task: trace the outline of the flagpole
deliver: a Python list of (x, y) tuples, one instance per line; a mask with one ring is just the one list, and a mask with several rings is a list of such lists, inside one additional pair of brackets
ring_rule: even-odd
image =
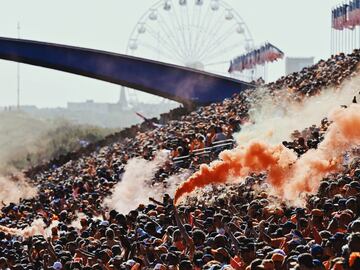
[(341, 52), (341, 46), (342, 32), (340, 31), (343, 31), (339, 29), (337, 32), (338, 36), (338, 43), (337, 52), (336, 52), (337, 54), (340, 50)]
[(343, 39), (342, 42), (343, 46), (341, 52), (342, 52), (346, 51), (347, 43), (346, 29), (343, 29), (342, 31), (343, 35)]
[[(350, 30), (347, 26), (346, 30), (347, 32), (347, 42), (348, 44), (347, 49), (347, 53), (349, 53), (351, 49), (350, 36), (351, 32), (350, 34)], [(347, 11), (347, 23), (348, 25), (349, 12), (348, 14), (349, 10), (349, 6), (348, 8)]]
[(263, 67), (264, 65), (263, 74), (263, 78), (266, 84), (266, 77), (265, 79), (266, 73), (265, 67), (266, 69), (265, 65), (267, 64), (265, 62), (264, 64)]
[(357, 37), (358, 39), (357, 30), (356, 32), (357, 28), (355, 25), (354, 32), (354, 49), (358, 48), (357, 47)]
[[(346, 6), (345, 10), (345, 36), (346, 42), (345, 53), (346, 55), (349, 51), (349, 32), (347, 24), (348, 20), (347, 22), (348, 14), (348, 6)], [(345, 4), (346, 5), (346, 1)]]
[[(341, 30), (340, 28), (339, 33), (340, 40), (338, 53), (340, 53), (344, 51), (344, 18), (343, 20), (344, 12), (342, 8), (341, 26)], [(344, 4), (343, 2), (343, 4), (342, 7)]]
[(354, 38), (353, 45), (355, 50), (357, 46), (357, 34), (356, 30), (358, 30), (356, 28), (358, 27), (354, 26)]
[(343, 49), (344, 41), (343, 43), (344, 38), (343, 29), (341, 30), (339, 30), (339, 48), (338, 53), (342, 51), (343, 51)]
[(341, 40), (342, 45), (341, 48), (341, 52), (345, 52), (344, 51), (346, 47), (346, 33), (344, 28), (342, 31), (341, 29), (342, 33), (342, 36), (341, 34), (342, 38), (342, 42)]
[(341, 41), (341, 35), (340, 30), (337, 30), (337, 47), (336, 54), (340, 51)]
[(333, 53), (333, 17), (334, 19), (333, 14), (333, 9), (332, 12), (331, 21), (331, 25), (330, 40), (330, 55), (334, 54)]
[(330, 44), (330, 53), (332, 56), (333, 52), (333, 30), (331, 26)]
[(335, 28), (334, 33), (334, 49), (333, 54), (336, 54), (337, 46), (337, 31)]
[(268, 65), (269, 64), (265, 63), (265, 82), (267, 82), (268, 70)]
[(352, 50), (351, 51), (355, 50), (354, 49), (354, 29), (353, 27), (351, 34), (352, 32), (351, 38)]
[(344, 37), (345, 41), (344, 45), (345, 43), (345, 47), (343, 51), (345, 54), (346, 54), (348, 50), (348, 32), (346, 28), (344, 28)]
[(353, 51), (354, 45), (354, 31), (353, 33), (354, 28), (351, 33), (351, 51)]
[(344, 42), (343, 43), (344, 39), (343, 35), (344, 37), (343, 29), (341, 30), (339, 30), (339, 47), (338, 52), (339, 54), (342, 50), (343, 52), (343, 48)]
[[(17, 110), (20, 110), (20, 65), (18, 61), (17, 66)], [(17, 26), (17, 38), (20, 39), (20, 24), (18, 21)]]
[(337, 29), (334, 30), (335, 34), (335, 49), (334, 54), (336, 54), (337, 53), (339, 44), (338, 45), (339, 34)]
[(352, 48), (351, 43), (351, 31), (350, 33), (351, 29), (348, 29), (348, 36), (349, 50), (349, 54), (351, 51), (351, 46)]
[[(346, 50), (347, 43), (346, 40), (346, 31), (345, 26), (344, 17), (342, 18), (343, 22), (343, 29), (341, 30), (342, 36), (342, 40), (341, 44), (342, 42), (341, 52), (347, 51)], [(344, 13), (343, 16), (346, 16)], [(345, 4), (344, 2), (343, 5)]]

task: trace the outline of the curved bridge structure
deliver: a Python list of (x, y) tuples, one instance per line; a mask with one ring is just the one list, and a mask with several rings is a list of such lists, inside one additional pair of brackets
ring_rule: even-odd
[(253, 88), (252, 84), (213, 74), (173, 65), (145, 59), (103, 51), (63, 45), (27, 40), (7, 38), (0, 38), (0, 59), (8, 60), (67, 72), (101, 80), (132, 88), (141, 91), (180, 102), (186, 105), (196, 104), (201, 105), (220, 101), (246, 89)]

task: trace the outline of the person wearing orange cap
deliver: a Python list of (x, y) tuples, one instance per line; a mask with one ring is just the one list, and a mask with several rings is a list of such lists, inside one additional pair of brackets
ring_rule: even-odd
[(59, 239), (58, 233), (58, 229), (57, 227), (53, 227), (52, 229), (51, 227), (51, 242), (54, 243)]
[(321, 231), (325, 229), (324, 223), (323, 222), (324, 212), (322, 210), (318, 209), (314, 209), (311, 211), (311, 215), (313, 226), (319, 231)]
[(360, 269), (360, 252), (353, 252), (350, 254), (349, 261), (349, 266), (351, 270), (355, 270)]

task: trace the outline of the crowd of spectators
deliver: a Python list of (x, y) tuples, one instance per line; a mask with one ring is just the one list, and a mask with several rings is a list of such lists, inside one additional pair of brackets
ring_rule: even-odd
[[(248, 120), (248, 110), (251, 103), (252, 90), (247, 90), (221, 102), (202, 107), (162, 124), (151, 121), (127, 130), (129, 136), (95, 148), (80, 155), (73, 152), (68, 162), (54, 162), (29, 172), (29, 182), (37, 187), (38, 194), (32, 199), (21, 199), (19, 203), (3, 205), (0, 216), (0, 269), (160, 269), (234, 269), (238, 270), (339, 269), (360, 269), (360, 160), (354, 157), (344, 168), (342, 173), (331, 175), (322, 181), (317, 194), (309, 197), (303, 207), (294, 208), (267, 195), (266, 174), (249, 176), (243, 184), (208, 187), (200, 197), (190, 198), (178, 208), (174, 207), (170, 196), (165, 193), (162, 202), (151, 198), (152, 204), (142, 205), (126, 214), (104, 208), (103, 199), (111, 194), (112, 188), (120, 181), (128, 160), (137, 156), (151, 161), (158, 150), (167, 150), (172, 159), (188, 156), (190, 161), (182, 165), (195, 171), (200, 163), (212, 161), (217, 155), (198, 160), (192, 153), (202, 149), (214, 147), (219, 142), (231, 140), (234, 132), (239, 132), (242, 124)], [(268, 85), (271, 90), (290, 88), (292, 92), (302, 95), (312, 95), (320, 91), (322, 86), (338, 85), (355, 72), (360, 59), (359, 50), (349, 55), (340, 54)], [(282, 142), (286, 146), (301, 155), (311, 148), (316, 148), (329, 124), (326, 119), (318, 126), (313, 126), (301, 132), (295, 130), (292, 142)], [(45, 234), (27, 237), (20, 231), (40, 219), (45, 223)], [(160, 168), (155, 180), (165, 179), (180, 168), (170, 161)]]
[(324, 87), (328, 87), (330, 86), (337, 87), (346, 79), (357, 74), (358, 64), (360, 57), (360, 50), (356, 49), (350, 54), (346, 55), (342, 53), (336, 55), (332, 55), (328, 60), (322, 60), (310, 67), (305, 68), (298, 72), (293, 73), (287, 76), (284, 76), (272, 83), (268, 84), (269, 89), (273, 91), (287, 89), (288, 91), (297, 95), (306, 96), (313, 95), (319, 92)]
[(305, 129), (301, 132), (296, 129), (291, 135), (292, 141), (289, 142), (284, 140), (283, 145), (288, 148), (291, 149), (300, 156), (310, 149), (316, 149), (318, 145), (323, 139), (328, 127), (330, 123), (327, 118), (324, 118), (319, 126), (313, 125), (310, 127)]

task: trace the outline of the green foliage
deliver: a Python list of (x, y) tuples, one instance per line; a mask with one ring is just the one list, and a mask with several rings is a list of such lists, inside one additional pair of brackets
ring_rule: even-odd
[(103, 138), (109, 134), (115, 132), (115, 130), (86, 125), (81, 125), (75, 124), (63, 119), (52, 120), (40, 119), (36, 119), (24, 113), (14, 112), (9, 113), (0, 113), (0, 172), (8, 172), (13, 169), (20, 170), (25, 169), (69, 152), (78, 150), (81, 146), (81, 141), (85, 141), (89, 143), (95, 142)]

